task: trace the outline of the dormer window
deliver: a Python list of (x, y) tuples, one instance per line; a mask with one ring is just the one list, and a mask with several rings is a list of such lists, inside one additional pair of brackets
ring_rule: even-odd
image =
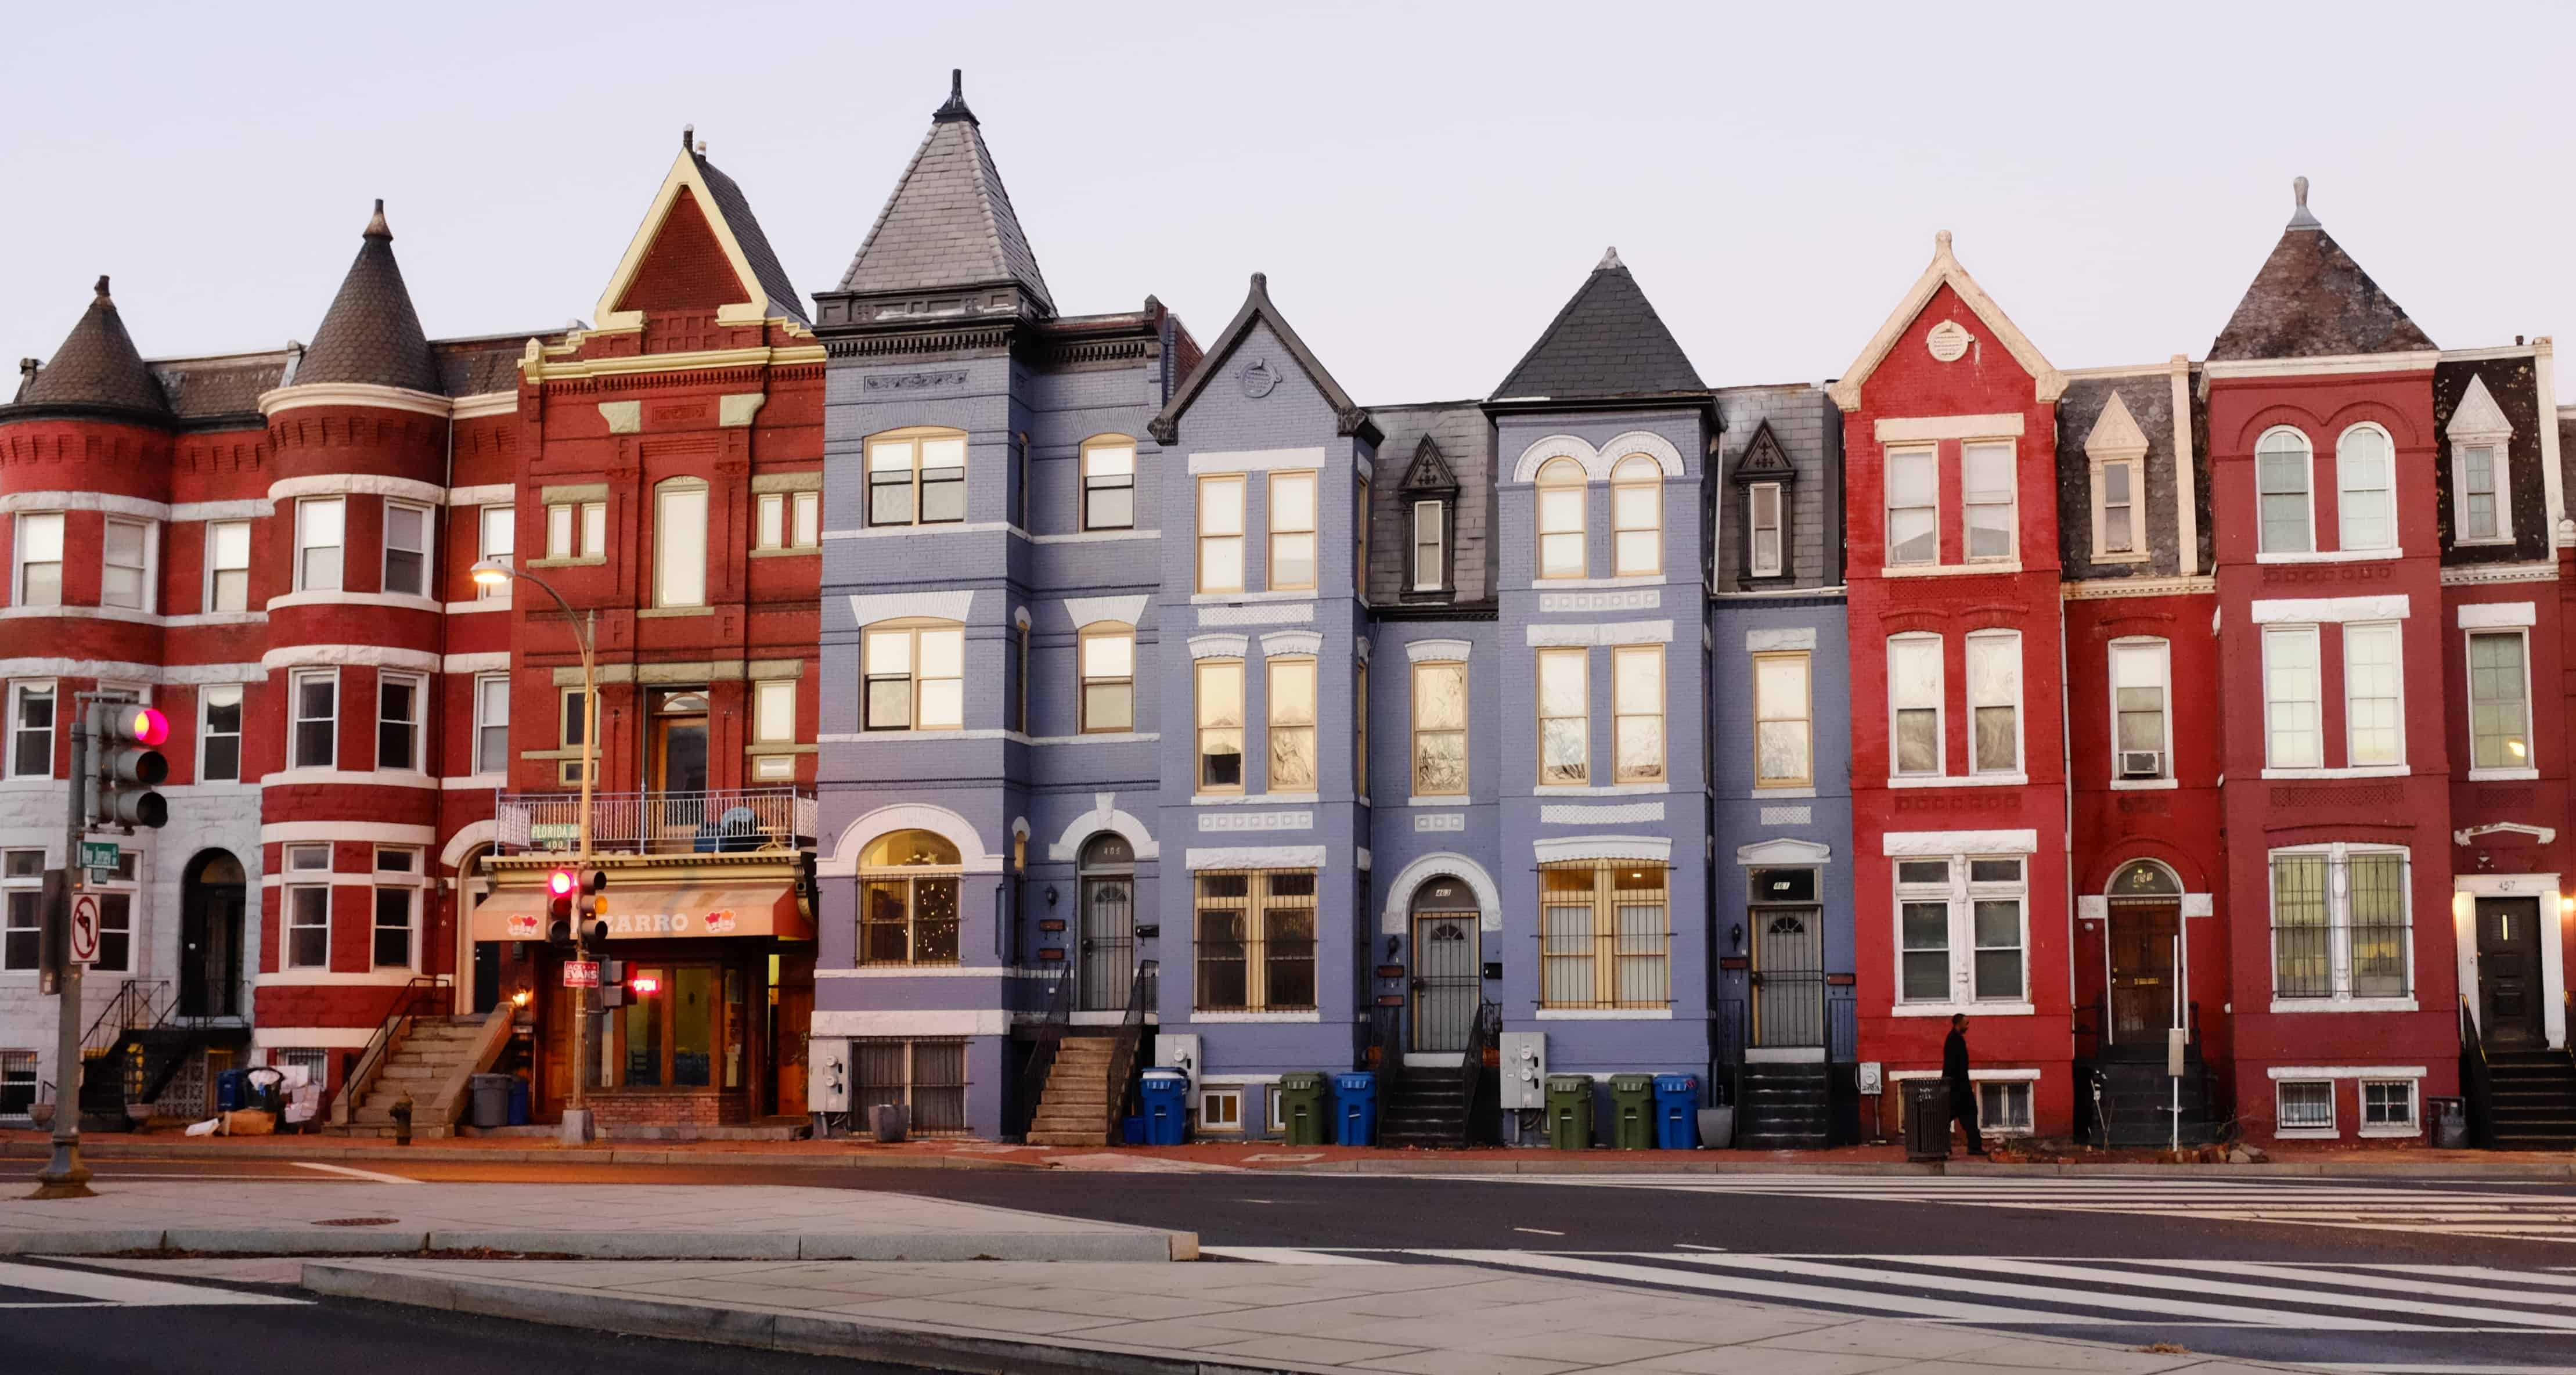
[(1399, 488), (1405, 514), (1405, 564), (1403, 572), (1403, 595), (1410, 598), (1438, 597), (1452, 592), (1454, 585), (1455, 514), (1458, 491), (1457, 479), (1435, 441), (1425, 434)]
[(1779, 483), (1757, 483), (1749, 488), (1747, 494), (1748, 572), (1753, 578), (1779, 576), (1785, 569), (1785, 535), (1783, 527), (1783, 490)]
[(2457, 489), (2460, 493), (2460, 542), (2500, 542), (2509, 538), (2502, 498), (2501, 465), (2494, 444), (2461, 446), (2457, 459), (2459, 474)]
[(1446, 588), (1449, 502), (1439, 499), (1421, 499), (1413, 502), (1411, 514), (1412, 562), (1408, 588), (1416, 592), (1437, 592)]
[(966, 514), (966, 435), (952, 430), (908, 430), (877, 436), (867, 442), (868, 525), (874, 527), (963, 522)]
[(2451, 443), (2454, 543), (2459, 544), (2509, 544), (2514, 541), (2509, 470), (2509, 444), (2513, 429), (2481, 378), (2473, 376), (2444, 433)]
[(2119, 392), (2113, 391), (2083, 444), (2090, 465), (2092, 494), (2092, 562), (2117, 563), (2141, 561), (2147, 556), (2143, 517), (2145, 482), (2145, 459), (2150, 444)]

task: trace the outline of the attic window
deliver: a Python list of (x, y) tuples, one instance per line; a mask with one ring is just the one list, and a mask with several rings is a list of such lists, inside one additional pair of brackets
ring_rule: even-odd
[(2145, 507), (2145, 461), (2150, 443), (2119, 392), (2114, 391), (2085, 439), (2084, 450), (2091, 464), (2093, 563), (2122, 563), (2143, 561), (2147, 556), (2142, 520)]
[(1408, 587), (1414, 592), (1436, 592), (1446, 588), (1449, 502), (1437, 498), (1416, 500), (1412, 505), (1412, 564)]
[(2512, 544), (2513, 539), (2508, 448), (2513, 429), (2481, 377), (2473, 376), (2445, 432), (2452, 445), (2452, 487), (2454, 542), (2459, 545)]
[(1785, 538), (1782, 485), (1774, 481), (1752, 484), (1747, 490), (1748, 574), (1754, 577), (1779, 576), (1785, 569)]

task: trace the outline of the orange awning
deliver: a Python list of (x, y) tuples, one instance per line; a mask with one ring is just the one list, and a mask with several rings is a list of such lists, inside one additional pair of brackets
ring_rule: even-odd
[[(787, 940), (813, 940), (813, 925), (798, 906), (792, 884), (743, 886), (640, 886), (609, 889), (605, 914), (612, 940), (733, 937), (763, 937)], [(541, 889), (504, 889), (495, 892), (471, 913), (471, 931), (476, 942), (544, 939), (549, 896)]]

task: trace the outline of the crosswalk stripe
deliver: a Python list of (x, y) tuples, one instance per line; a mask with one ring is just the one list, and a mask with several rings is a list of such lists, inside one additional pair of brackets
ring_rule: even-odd
[[(2342, 1288), (2484, 1300), (2508, 1299), (2514, 1304), (2556, 1308), (2576, 1308), (2576, 1297), (2550, 1293), (2500, 1293), (2497, 1288), (2443, 1283), (2420, 1275), (2402, 1279), (2381, 1275), (2358, 1274), (2318, 1265), (2258, 1262), (2193, 1261), (2175, 1263), (2198, 1273), (2227, 1273), (2282, 1280), (2302, 1280), (2332, 1284)], [(2372, 1307), (2389, 1307), (2388, 1300), (2366, 1300)], [(2546, 1283), (2552, 1276), (2530, 1276)]]
[(2511, 1271), (2489, 1267), (2440, 1265), (2417, 1263), (2369, 1263), (2353, 1262), (2348, 1268), (2413, 1276), (2436, 1276), (2484, 1281), (2488, 1283), (2515, 1283), (2534, 1286), (2576, 1288), (2576, 1275), (2555, 1274), (2544, 1271)]
[[(2505, 1321), (2536, 1327), (2576, 1331), (2576, 1318), (2480, 1305), (2459, 1305), (2270, 1285), (2249, 1284), (2211, 1278), (2205, 1272), (2249, 1268), (2191, 1262), (2200, 1275), (2176, 1276), (2144, 1271), (2005, 1258), (1880, 1256), (1864, 1258), (1876, 1261), (2073, 1280), (2130, 1287), (2175, 1290), (2321, 1307), (2349, 1308), (2476, 1321)], [(2493, 1300), (2498, 1295), (2470, 1291), (2469, 1296)]]
[(131, 1276), (0, 1262), (0, 1286), (68, 1295), (126, 1306), (228, 1306), (301, 1305), (308, 1301), (288, 1296), (244, 1292), (220, 1287), (177, 1284)]
[(1811, 1306), (1839, 1307), (1928, 1320), (1990, 1326), (2033, 1325), (2113, 1325), (2123, 1320), (2040, 1313), (2029, 1309), (1872, 1293), (1733, 1275), (1722, 1277), (1557, 1253), (1480, 1250), (1417, 1250), (1409, 1253), (1429, 1258), (1710, 1291), (1746, 1298), (1771, 1298)]
[[(2425, 1330), (2429, 1325), (2339, 1315), (2286, 1313), (2272, 1309), (2135, 1295), (2110, 1295), (2046, 1286), (1930, 1273), (1889, 1271), (1859, 1264), (1774, 1256), (1688, 1256), (1672, 1257), (1692, 1265), (1889, 1285), (1913, 1285), (1996, 1299), (2015, 1299), (2088, 1308), (2264, 1326), (2297, 1326), (2314, 1330), (2377, 1331)], [(2095, 1268), (2030, 1264), (2016, 1271), (2008, 1261), (1997, 1266), (2002, 1272), (2120, 1284), (2131, 1283), (2130, 1275)], [(1941, 1264), (1941, 1258), (1906, 1257), (1908, 1264)], [(1981, 1258), (1964, 1258), (1962, 1268)], [(2024, 1322), (2041, 1320), (2027, 1315)]]

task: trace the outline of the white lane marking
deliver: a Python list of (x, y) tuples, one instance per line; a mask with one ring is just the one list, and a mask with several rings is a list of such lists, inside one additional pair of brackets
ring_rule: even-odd
[(1686, 1243), (1675, 1243), (1676, 1248), (1697, 1251), (1726, 1253), (1730, 1248)]
[(295, 1161), (291, 1163), (300, 1168), (339, 1175), (350, 1178), (382, 1183), (415, 1184), (423, 1181), (403, 1176), (320, 1162)]
[(1244, 1261), (1288, 1265), (1387, 1265), (1395, 1263), (1353, 1255), (1296, 1248), (1251, 1246), (1214, 1246), (1202, 1245), (1199, 1249), (1201, 1255)]
[(128, 1276), (0, 1262), (0, 1286), (64, 1294), (126, 1306), (217, 1306), (304, 1305), (306, 1300), (278, 1295), (250, 1293), (215, 1287), (178, 1284)]
[[(2567, 1281), (2551, 1275), (2496, 1272), (2490, 1284), (2478, 1286), (2442, 1283), (2420, 1275), (2404, 1278), (2375, 1274), (2357, 1274), (2329, 1263), (2189, 1261), (2143, 1262), (2199, 1273), (2225, 1273), (2278, 1281), (2303, 1281), (2348, 1289), (2507, 1302), (2518, 1305), (2554, 1308), (2576, 1308), (2576, 1297), (2553, 1293), (2516, 1292), (2503, 1287), (2503, 1281), (2527, 1282), (2546, 1287), (2564, 1285)], [(2354, 1294), (2353, 1301), (2384, 1308), (2385, 1303)], [(2206, 1287), (2201, 1282), (2187, 1279), (2182, 1283), (2196, 1290)]]
[(1813, 1307), (1826, 1306), (1898, 1315), (1926, 1320), (1994, 1326), (2032, 1325), (2071, 1326), (2128, 1324), (2134, 1320), (2035, 1312), (2028, 1309), (1881, 1294), (1816, 1285), (1781, 1282), (1736, 1275), (1723, 1277), (1553, 1253), (1433, 1249), (1410, 1251), (1412, 1255), (1504, 1268), (1530, 1269), (1588, 1277), (1711, 1291), (1747, 1298), (1774, 1298)]
[[(2576, 1318), (2515, 1309), (2418, 1301), (2363, 1294), (2338, 1294), (2321, 1290), (2232, 1282), (2199, 1275), (2177, 1276), (2103, 1265), (2079, 1265), (2004, 1258), (1966, 1257), (1875, 1256), (1854, 1258), (1969, 1271), (2019, 1275), (2309, 1305), (2489, 1322), (2515, 1322), (2551, 1330), (2576, 1330)], [(2256, 1267), (2234, 1266), (2226, 1263), (2188, 1262), (2189, 1267), (2201, 1272), (2250, 1273), (2277, 1280), (2285, 1277)], [(2494, 1300), (2505, 1297), (2493, 1292), (2461, 1291), (2472, 1297)], [(2335, 1277), (2327, 1273), (2303, 1276), (2320, 1283), (2330, 1283)], [(2100, 1295), (2105, 1303), (2129, 1303), (2125, 1296)]]
[(1560, 1237), (1568, 1234), (1562, 1231), (1522, 1226), (1516, 1226), (1512, 1229), (1518, 1232), (1549, 1236)]
[(0, 1310), (28, 1309), (33, 1310), (78, 1309), (118, 1306), (104, 1301), (68, 1300), (57, 1303), (8, 1302), (0, 1303)]
[[(2552, 1274), (2544, 1272), (2507, 1270), (2488, 1267), (2398, 1263), (2365, 1263), (2353, 1262), (2351, 1268), (2408, 1275), (2427, 1275), (2483, 1281), (2489, 1284), (2511, 1282), (2538, 1286), (2576, 1288), (2576, 1276)], [(2554, 1270), (2568, 1269), (2576, 1267), (2550, 1267)]]
[[(1690, 1256), (1672, 1258), (1711, 1268), (1748, 1270), (1818, 1279), (1940, 1289), (1983, 1298), (2010, 1299), (2094, 1309), (2247, 1324), (2255, 1326), (2352, 1331), (2428, 1330), (2428, 1326), (2327, 1314), (2292, 1313), (2263, 1308), (2128, 1295), (2092, 1294), (2076, 1289), (1872, 1268), (1865, 1264), (1847, 1264), (1774, 1256)], [(2087, 1267), (2035, 1266), (2016, 1271), (2007, 1264), (1996, 1267), (2000, 1272), (2123, 1284), (2120, 1272)], [(1909, 1263), (1926, 1263), (1926, 1257), (1905, 1257)], [(2027, 1309), (2023, 1322), (2038, 1320)], [(1856, 1260), (1873, 1261), (1895, 1258), (1865, 1257)]]

